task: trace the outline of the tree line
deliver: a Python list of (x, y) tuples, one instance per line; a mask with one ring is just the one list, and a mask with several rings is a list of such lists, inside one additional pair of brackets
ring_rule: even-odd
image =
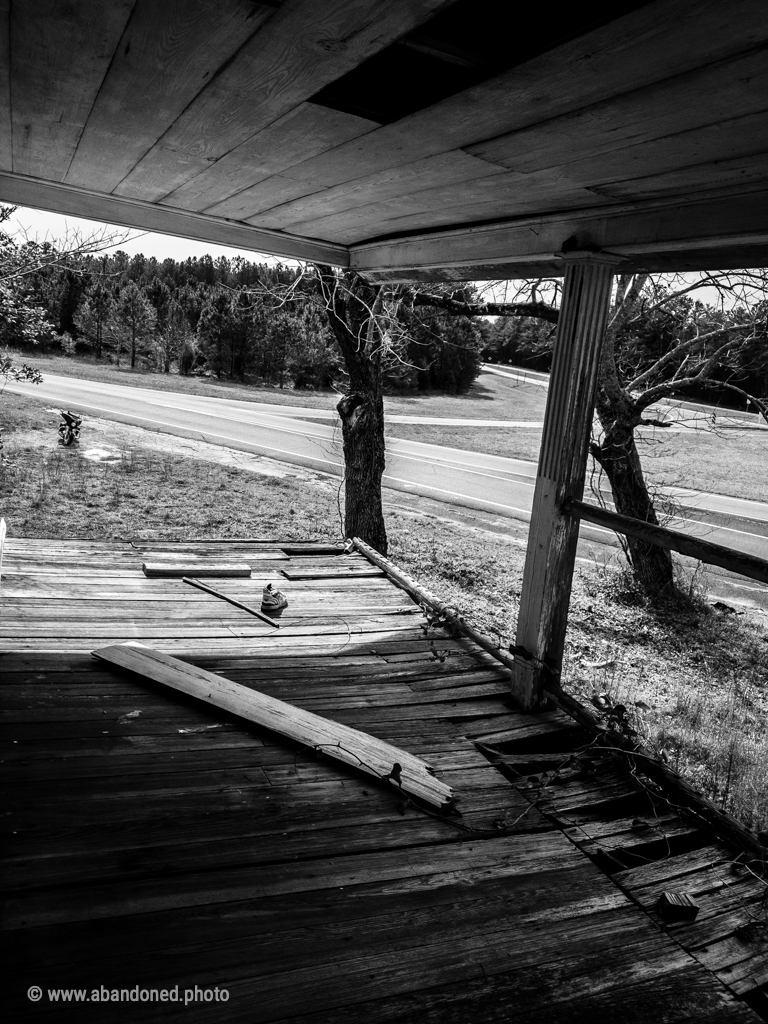
[[(300, 268), (251, 262), (241, 257), (158, 259), (118, 251), (113, 254), (75, 253), (64, 259), (45, 261), (45, 251), (36, 270), (0, 284), (0, 345), (22, 351), (61, 350), (68, 355), (86, 355), (122, 366), (149, 368), (160, 372), (201, 373), (282, 387), (321, 389), (343, 383), (347, 370), (318, 296), (318, 282)], [(385, 386), (409, 390), (436, 390), (453, 394), (466, 392), (480, 371), (484, 326), (467, 317), (457, 318), (425, 310), (403, 314), (397, 345), (384, 365)]]

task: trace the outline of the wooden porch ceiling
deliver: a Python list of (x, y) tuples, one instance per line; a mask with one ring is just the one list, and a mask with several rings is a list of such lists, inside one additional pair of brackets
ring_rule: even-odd
[(677, 269), (768, 264), (768, 7), (763, 0), (624, 0), (581, 4), (573, 15), (553, 17), (549, 7), (532, 5), (510, 21), (510, 3), (499, 0), (273, 0), (115, 1), (0, 0), (0, 199), (54, 211), (358, 269), (380, 279), (521, 276), (561, 273), (556, 255), (565, 247), (601, 247), (625, 256), (628, 268)]

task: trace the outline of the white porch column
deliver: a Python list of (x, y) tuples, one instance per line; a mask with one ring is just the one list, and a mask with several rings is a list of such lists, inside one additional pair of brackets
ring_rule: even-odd
[(572, 252), (564, 256), (566, 267), (530, 525), (516, 638), (512, 694), (529, 711), (543, 706), (542, 690), (547, 681), (559, 682), (579, 526), (578, 520), (561, 513), (561, 502), (566, 498), (582, 498), (601, 350), (610, 303), (614, 267), (620, 258), (600, 253)]

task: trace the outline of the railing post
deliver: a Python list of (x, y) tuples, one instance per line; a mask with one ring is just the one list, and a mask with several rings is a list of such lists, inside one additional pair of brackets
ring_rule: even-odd
[(536, 710), (546, 704), (541, 692), (547, 682), (559, 682), (579, 525), (578, 520), (561, 512), (561, 503), (567, 498), (582, 498), (601, 349), (611, 297), (613, 270), (620, 258), (602, 253), (572, 252), (563, 256), (566, 264), (562, 300), (551, 373), (529, 533), (517, 629), (512, 684), (513, 697), (527, 710)]

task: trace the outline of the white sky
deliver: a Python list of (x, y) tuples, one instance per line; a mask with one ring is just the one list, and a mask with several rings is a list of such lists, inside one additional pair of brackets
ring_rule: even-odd
[(122, 238), (128, 235), (128, 239), (113, 247), (111, 251), (122, 250), (132, 256), (141, 252), (147, 257), (155, 256), (160, 262), (167, 257), (179, 260), (210, 254), (214, 259), (222, 255), (232, 258), (239, 255), (255, 263), (275, 263), (280, 262), (284, 265), (295, 265), (296, 261), (247, 250), (157, 233), (133, 231), (99, 222), (45, 212), (19, 206), (14, 214), (3, 226), (7, 233), (17, 237), (20, 232), (41, 242), (47, 239), (53, 242), (62, 241), (76, 231), (85, 237), (105, 228)]

